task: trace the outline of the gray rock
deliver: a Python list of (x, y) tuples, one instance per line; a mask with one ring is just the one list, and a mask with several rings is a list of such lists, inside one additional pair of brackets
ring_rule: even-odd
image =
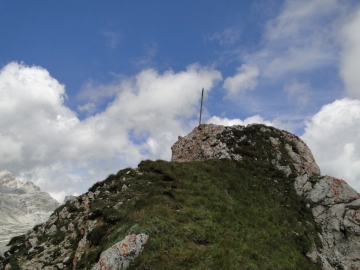
[(302, 195), (308, 192), (312, 189), (312, 186), (310, 182), (308, 182), (308, 176), (307, 174), (303, 174), (296, 177), (294, 184), (297, 195)]
[(358, 193), (352, 188), (344, 181), (330, 176), (326, 176), (322, 179), (317, 183), (316, 183), (312, 190), (308, 192), (307, 198), (311, 200), (312, 202), (317, 203), (323, 205), (330, 205), (338, 203), (346, 203), (358, 199)]
[(44, 233), (47, 234), (51, 235), (56, 233), (57, 229), (56, 225), (54, 224)]
[(119, 202), (116, 204), (115, 204), (113, 208), (117, 210), (120, 209), (120, 208), (123, 203), (124, 202), (119, 201), (121, 202)]
[(105, 251), (101, 253), (99, 261), (92, 269), (93, 270), (109, 269), (120, 270), (120, 269), (124, 270), (128, 268), (132, 260), (136, 258), (142, 251), (149, 237), (148, 235), (142, 233), (140, 234), (131, 234), (127, 236), (121, 241), (117, 243)]
[(33, 247), (37, 245), (38, 240), (35, 236), (35, 238), (32, 238), (28, 240), (28, 243)]
[(68, 230), (72, 232), (73, 231), (75, 230), (75, 225), (73, 223), (69, 223), (68, 228)]
[(66, 219), (69, 214), (68, 209), (67, 211), (67, 207), (65, 207), (60, 211), (59, 216), (60, 220), (62, 220)]
[(271, 137), (269, 139), (272, 145), (276, 148), (278, 148), (280, 144), (279, 138), (275, 138)]

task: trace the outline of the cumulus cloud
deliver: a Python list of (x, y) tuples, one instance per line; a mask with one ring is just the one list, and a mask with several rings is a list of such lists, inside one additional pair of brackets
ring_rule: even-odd
[(323, 174), (334, 176), (345, 180), (353, 187), (360, 191), (360, 111), (360, 100), (346, 98), (346, 99), (337, 100), (330, 104), (326, 105), (306, 123), (305, 133), (303, 134), (302, 138), (308, 145), (312, 151), (317, 162)]
[[(120, 90), (104, 111), (80, 121), (75, 113), (64, 104), (66, 97), (65, 88), (44, 69), (39, 67), (30, 67), (16, 63), (10, 63), (1, 70), (0, 77), (0, 142), (0, 154), (1, 160), (0, 169), (8, 169), (23, 181), (31, 180), (60, 200), (65, 195), (84, 192), (91, 184), (124, 167), (137, 165), (142, 158), (170, 159), (170, 146), (176, 141), (177, 135), (186, 133), (192, 128), (189, 124), (198, 111), (198, 105), (202, 86), (208, 91), (222, 78), (220, 72), (194, 64), (190, 66), (184, 71), (176, 73), (170, 70), (160, 74), (155, 70), (149, 68), (130, 78), (124, 78), (116, 85)], [(89, 95), (89, 102), (82, 105), (84, 110), (93, 108), (93, 103)], [(92, 89), (88, 88), (88, 93), (92, 93)]]
[(350, 21), (346, 23), (342, 29), (341, 34), (341, 40), (343, 48), (342, 58), (341, 65), (340, 73), (343, 79), (346, 86), (347, 94), (351, 97), (360, 98), (360, 78), (359, 74), (360, 66), (360, 9), (359, 7), (355, 13), (351, 16)]
[(236, 70), (238, 71), (236, 75), (235, 76), (226, 78), (223, 85), (223, 88), (227, 90), (229, 95), (235, 94), (241, 91), (250, 90), (254, 89), (256, 87), (257, 83), (257, 78), (259, 75), (259, 70), (257, 66), (255, 65), (243, 64)]

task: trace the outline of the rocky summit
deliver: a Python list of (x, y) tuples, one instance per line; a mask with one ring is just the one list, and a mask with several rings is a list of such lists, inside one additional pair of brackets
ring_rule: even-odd
[(136, 169), (126, 168), (93, 185), (87, 193), (70, 200), (55, 210), (46, 222), (36, 226), (26, 234), (11, 238), (9, 249), (0, 260), (0, 269), (313, 269), (360, 269), (360, 255), (358, 248), (360, 233), (360, 195), (344, 181), (330, 176), (322, 176), (310, 150), (300, 138), (288, 132), (258, 124), (228, 127), (203, 124), (184, 137), (180, 137), (172, 147), (172, 162), (143, 160)]
[(4, 170), (0, 172), (0, 254), (4, 248), (3, 246), (9, 241), (12, 236), (16, 236), (29, 230), (35, 225), (46, 221), (50, 215), (60, 204), (47, 193), (40, 190), (34, 183), (30, 182), (23, 183), (15, 178), (9, 171)]

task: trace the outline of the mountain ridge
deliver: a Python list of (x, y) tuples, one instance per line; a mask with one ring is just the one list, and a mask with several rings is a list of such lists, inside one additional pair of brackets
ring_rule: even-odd
[(13, 238), (10, 244), (10, 249), (1, 263), (5, 269), (20, 267), (24, 269), (98, 269), (105, 267), (116, 269), (182, 269), (186, 268), (211, 269), (356, 269), (360, 267), (356, 245), (360, 234), (360, 203), (359, 194), (342, 180), (329, 176), (322, 176), (310, 150), (300, 138), (288, 132), (260, 124), (226, 127), (210, 124), (197, 127), (185, 137), (180, 136), (172, 148), (172, 162), (158, 161), (142, 161), (136, 169), (126, 168), (91, 187), (89, 191), (55, 210), (47, 222), (35, 227), (25, 235)]
[(37, 224), (46, 221), (54, 209), (58, 207), (60, 204), (47, 193), (40, 190), (41, 189), (32, 182), (23, 183), (17, 179), (15, 177), (12, 173), (6, 170), (0, 171), (0, 244), (9, 241), (12, 236), (21, 232), (25, 232)]

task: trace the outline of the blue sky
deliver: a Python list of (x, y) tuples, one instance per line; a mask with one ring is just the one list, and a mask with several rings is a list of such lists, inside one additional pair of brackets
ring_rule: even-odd
[(136, 166), (141, 159), (171, 159), (170, 148), (178, 136), (188, 134), (197, 124), (201, 88), (205, 87), (204, 122), (228, 125), (261, 122), (291, 131), (302, 137), (312, 150), (323, 173), (343, 178), (360, 191), (360, 130), (360, 80), (357, 72), (360, 68), (360, 8), (359, 1), (316, 0), (312, 1), (282, 1), (96, 1), (1, 1), (0, 6), (0, 91), (3, 97), (0, 112), (0, 169), (8, 169), (23, 181), (31, 180), (60, 200), (65, 195), (82, 193), (93, 183), (126, 166)]

